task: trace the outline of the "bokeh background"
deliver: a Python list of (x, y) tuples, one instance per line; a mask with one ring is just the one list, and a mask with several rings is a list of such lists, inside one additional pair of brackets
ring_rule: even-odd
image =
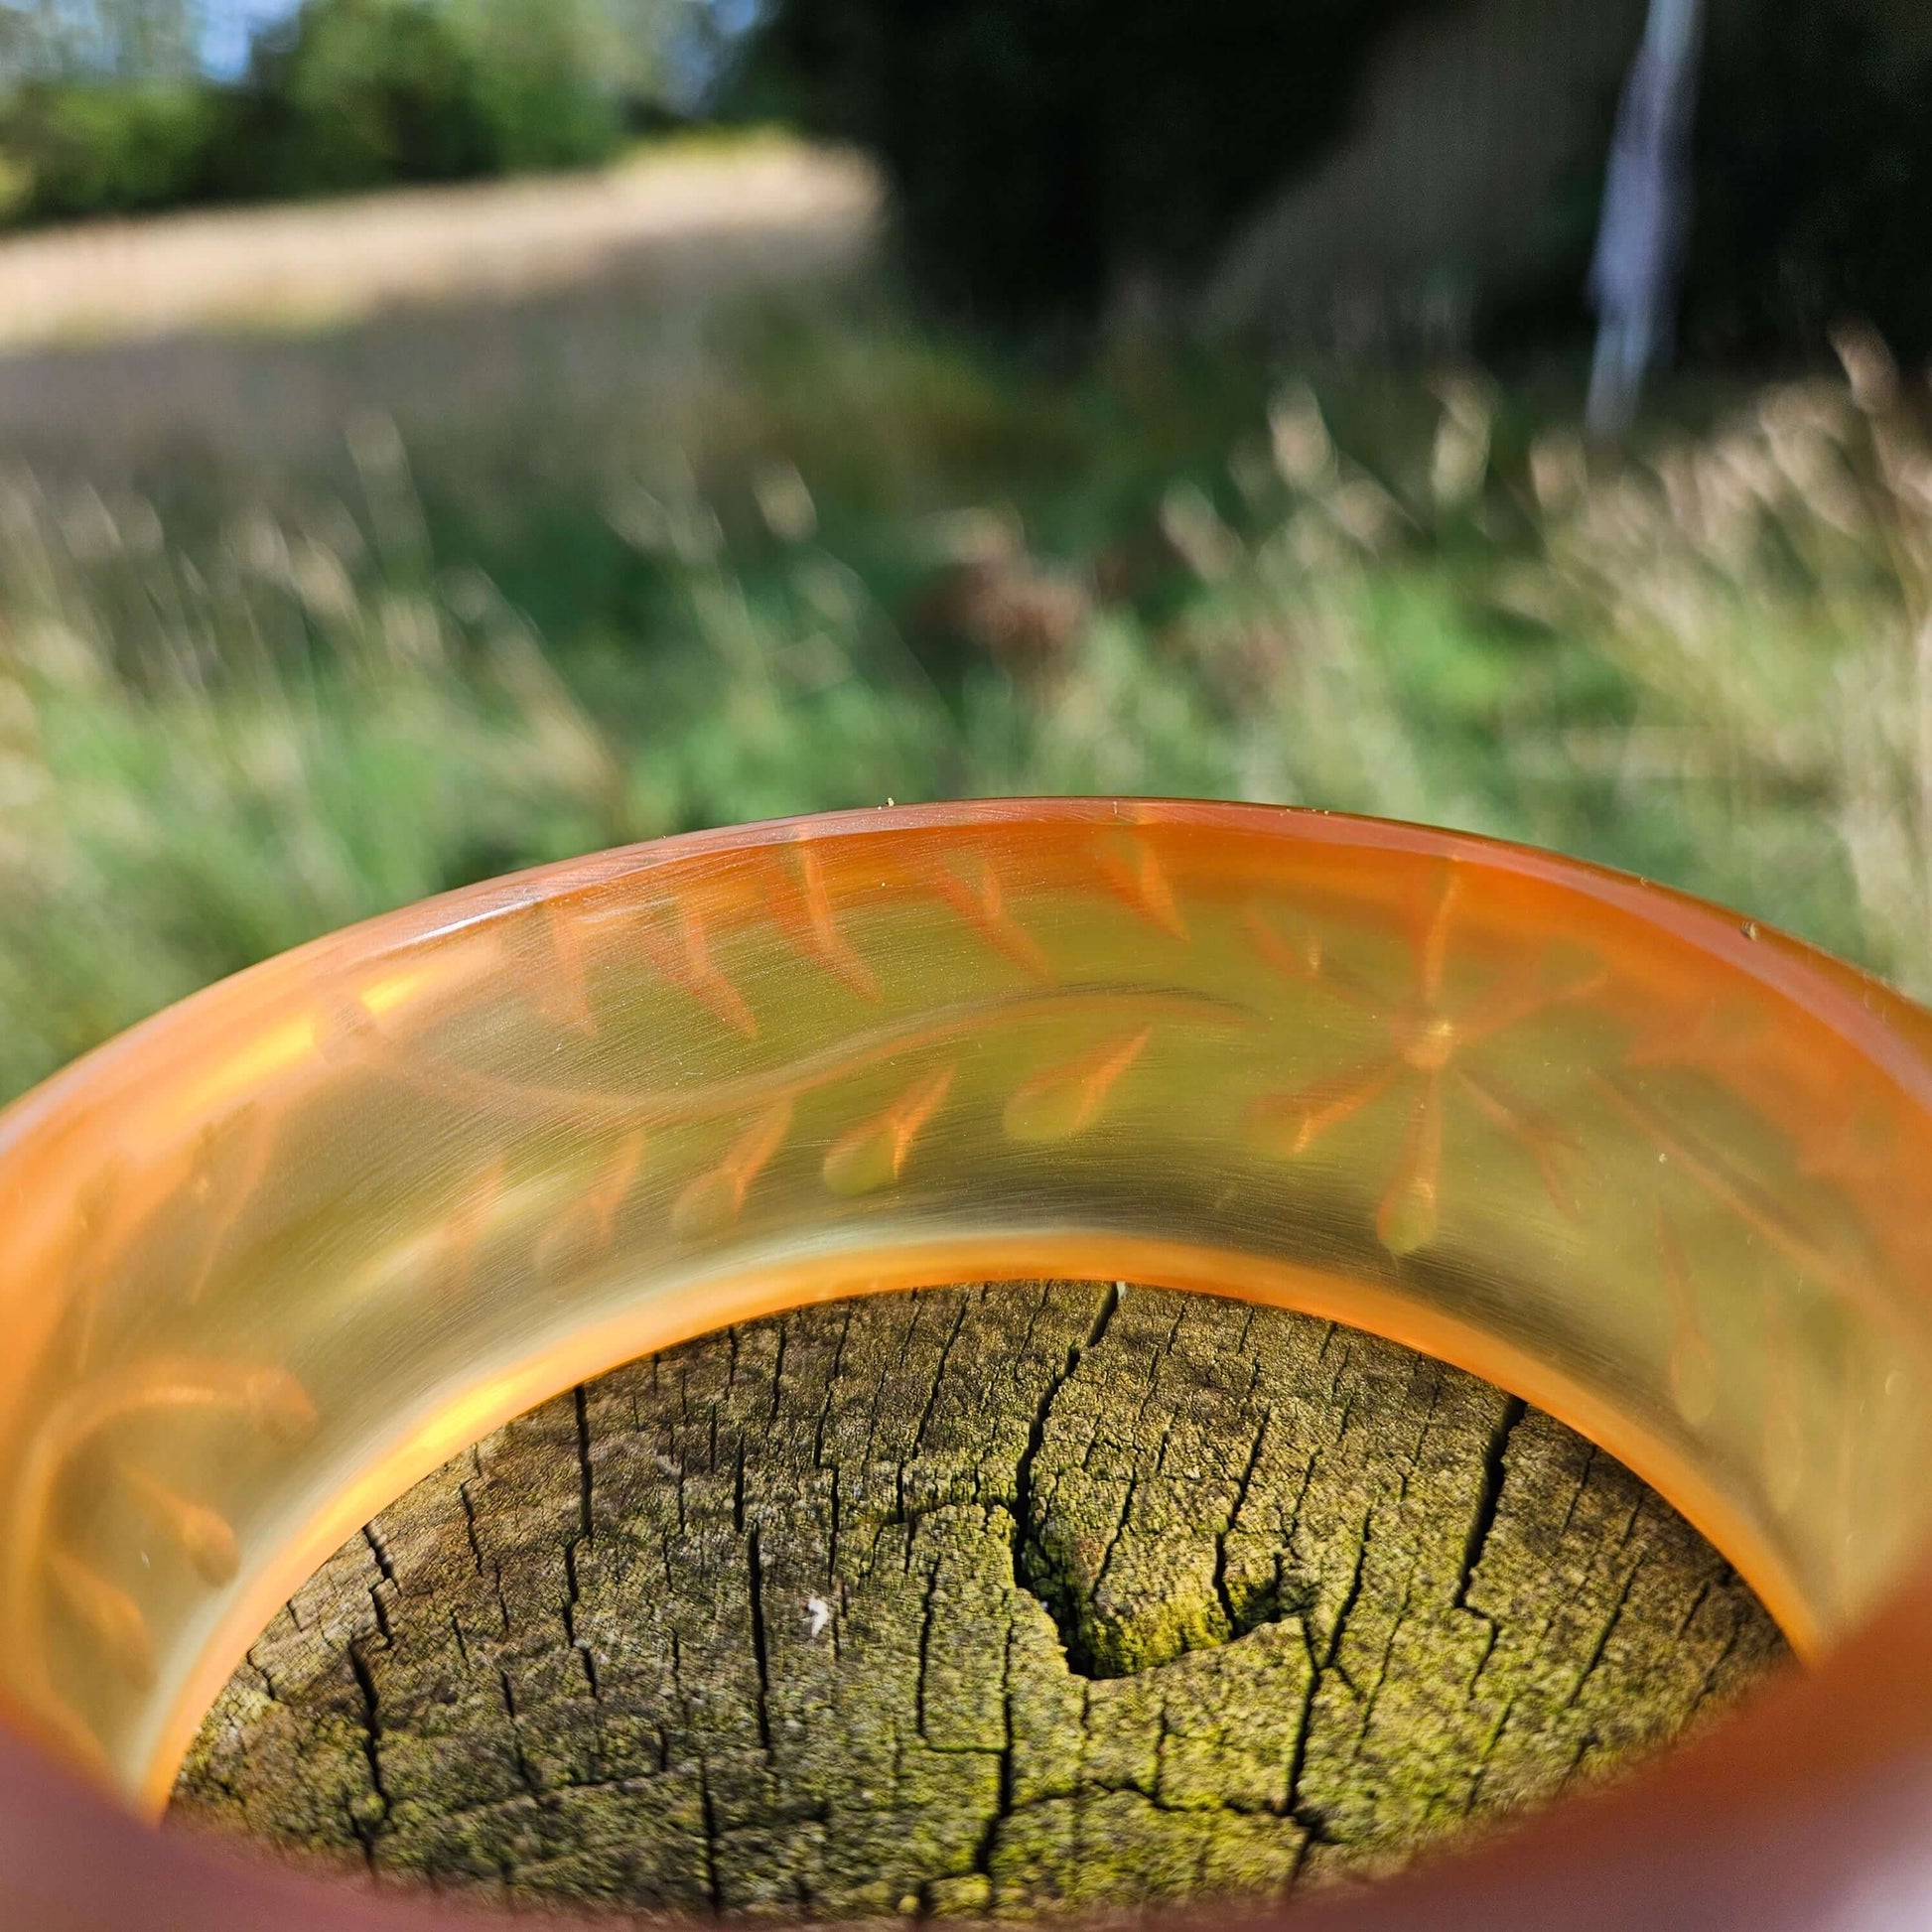
[[(1932, 993), (1932, 9), (1911, 0), (8, 0), (0, 38), (0, 1099), (195, 986), (350, 919), (521, 865), (707, 824), (812, 809), (978, 793), (1095, 790), (1277, 799), (1417, 818), (1539, 842), (1716, 896)], [(1632, 75), (1661, 9), (1692, 23), (1677, 134), (1623, 183), (1654, 234), (1656, 354), (1636, 417), (1587, 427), (1591, 270), (1614, 154), (1644, 133)]]

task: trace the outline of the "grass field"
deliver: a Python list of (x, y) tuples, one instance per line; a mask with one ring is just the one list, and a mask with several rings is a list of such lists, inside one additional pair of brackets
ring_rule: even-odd
[(120, 357), (57, 350), (0, 372), (9, 463), (0, 498), (0, 1096), (206, 980), (349, 919), (517, 865), (698, 825), (823, 807), (977, 793), (1105, 789), (1299, 801), (1442, 822), (1551, 845), (1720, 897), (1932, 992), (1932, 458), (1883, 356), (1849, 344), (1850, 376), (1688, 403), (1629, 459), (1586, 458), (1560, 408), (1498, 395), (1473, 376), (1320, 380), (1243, 361), (1121, 349), (1076, 374), (922, 330), (877, 288), (666, 308), (603, 285), (297, 340), (165, 343)]

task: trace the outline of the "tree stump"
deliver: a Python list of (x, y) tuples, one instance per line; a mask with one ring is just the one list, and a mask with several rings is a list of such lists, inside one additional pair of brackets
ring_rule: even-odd
[(402, 1878), (479, 1887), (501, 1898), (788, 1915), (1028, 1914), (1264, 1893), (1375, 1874), (1481, 1818), (1533, 1805), (1659, 1744), (1735, 1695), (1785, 1653), (1775, 1626), (1725, 1562), (1632, 1474), (1560, 1425), (1469, 1376), (1354, 1330), (1229, 1302), (1106, 1284), (1031, 1283), (856, 1299), (723, 1332), (615, 1371), (518, 1419), (415, 1487), (334, 1557), (274, 1620), (211, 1709), (178, 1781), (174, 1815)]

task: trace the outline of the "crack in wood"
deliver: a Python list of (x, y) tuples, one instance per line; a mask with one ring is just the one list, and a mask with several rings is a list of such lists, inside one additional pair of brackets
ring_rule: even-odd
[[(1371, 1337), (1282, 1312), (1135, 1288), (1062, 1282), (877, 1297), (753, 1323), (614, 1372), (519, 1419), (422, 1483), (322, 1569), (264, 1633), (209, 1715), (177, 1786), (181, 1814), (294, 1849), (515, 1901), (850, 1916), (1011, 1914), (1226, 1894), (1273, 1895), (1383, 1869), (1455, 1829), (1614, 1768), (1729, 1700), (1783, 1653), (1772, 1625), (1725, 1564), (1613, 1460), (1499, 1392)], [(1144, 1668), (1083, 1676), (1082, 1630)]]

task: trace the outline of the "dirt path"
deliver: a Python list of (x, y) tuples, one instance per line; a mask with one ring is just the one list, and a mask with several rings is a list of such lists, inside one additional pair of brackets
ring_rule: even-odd
[(308, 207), (226, 211), (67, 230), (0, 243), (0, 460), (22, 460), (46, 482), (142, 490), (223, 476), (253, 496), (265, 481), (340, 465), (349, 424), (374, 415), (394, 421), (410, 445), (463, 441), (515, 453), (527, 469), (538, 443), (625, 422), (663, 431), (671, 407), (699, 396), (701, 352), (714, 314), (775, 297), (809, 299), (863, 271), (873, 254), (882, 198), (876, 176), (855, 157), (773, 139), (671, 153), (597, 175), (419, 192)]
[(209, 329), (289, 329), (347, 322), (399, 304), (524, 295), (661, 262), (689, 280), (691, 244), (715, 244), (710, 266), (732, 284), (847, 262), (868, 245), (880, 203), (872, 169), (854, 156), (773, 139), (717, 149), (676, 150), (598, 173), (391, 194), (308, 205), (185, 213), (141, 221), (107, 221), (25, 235), (0, 244), (0, 350), (134, 339)]

